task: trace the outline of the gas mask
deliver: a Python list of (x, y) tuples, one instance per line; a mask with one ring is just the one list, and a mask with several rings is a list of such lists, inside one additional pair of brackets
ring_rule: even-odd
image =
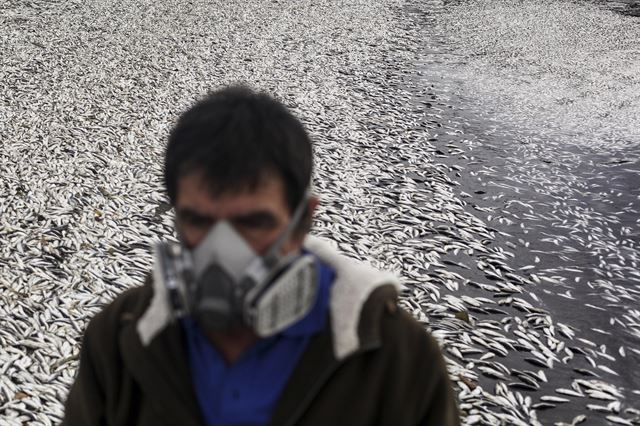
[(301, 319), (308, 313), (315, 302), (318, 284), (318, 273), (313, 255), (299, 254), (284, 256), (280, 254), (282, 246), (301, 219), (306, 209), (307, 197), (304, 197), (286, 228), (264, 255), (257, 254), (227, 221), (219, 221), (213, 226), (200, 244), (191, 250), (184, 245), (164, 242), (157, 244), (155, 252), (155, 279), (162, 281), (161, 287), (167, 291), (174, 319), (189, 315), (205, 330), (224, 330), (239, 326), (249, 326), (258, 336), (265, 337), (274, 335)]

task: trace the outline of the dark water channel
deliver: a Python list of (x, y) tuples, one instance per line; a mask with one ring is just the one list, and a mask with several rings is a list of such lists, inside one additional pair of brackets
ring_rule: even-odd
[[(586, 378), (575, 369), (594, 371), (602, 381), (618, 387), (626, 398), (622, 408), (640, 406), (640, 293), (640, 130), (629, 119), (640, 117), (640, 82), (636, 79), (624, 80), (624, 70), (639, 67), (625, 55), (611, 57), (611, 78), (594, 67), (592, 74), (577, 76), (572, 83), (552, 67), (544, 74), (526, 62), (532, 60), (532, 48), (527, 46), (525, 62), (504, 62), (503, 52), (517, 50), (518, 37), (511, 40), (509, 49), (485, 48), (505, 41), (473, 40), (458, 27), (474, 17), (477, 28), (494, 24), (481, 22), (489, 2), (482, 2), (484, 10), (472, 10), (477, 4), (459, 2), (431, 2), (422, 11), (422, 22), (427, 27), (417, 79), (438, 96), (416, 99), (416, 105), (425, 105), (443, 126), (434, 138), (441, 153), (435, 161), (449, 165), (451, 178), (458, 184), (455, 191), (466, 203), (466, 207), (496, 231), (495, 245), (515, 254), (508, 264), (532, 282), (524, 291), (531, 303), (576, 332), (569, 347), (590, 349), (590, 356), (577, 355), (567, 363), (558, 363), (548, 372), (549, 382), (530, 395), (553, 395), (555, 387), (567, 388), (573, 380)], [(571, 402), (537, 414), (543, 425), (569, 421), (581, 412), (589, 416), (585, 424), (607, 424), (606, 414), (588, 411), (584, 405), (603, 402), (586, 398), (569, 398)], [(579, 3), (547, 2), (550, 7), (576, 8), (577, 23), (566, 22), (580, 29), (580, 16), (601, 16), (604, 27), (622, 18), (611, 16), (603, 3), (584, 11)], [(546, 103), (536, 79), (546, 80), (546, 86), (559, 92), (558, 102)], [(523, 367), (522, 354), (514, 354), (503, 361), (510, 369)], [(508, 18), (511, 6), (497, 1), (495, 20)], [(470, 280), (482, 280), (482, 272), (460, 268), (451, 267)], [(611, 98), (598, 99), (599, 92), (586, 90), (595, 84), (603, 85)], [(537, 51), (539, 62), (559, 60)], [(639, 21), (620, 28), (621, 33), (640, 26)], [(617, 92), (620, 77), (627, 86), (627, 93)], [(473, 297), (483, 295), (467, 287), (462, 291)], [(571, 66), (579, 68), (581, 63), (562, 65), (564, 72)], [(541, 20), (546, 18), (540, 8), (535, 10)], [(454, 19), (456, 12), (464, 14), (457, 23)], [(544, 44), (559, 41), (540, 39), (544, 51)], [(479, 46), (485, 49), (481, 55), (473, 52)], [(491, 37), (481, 33), (476, 38)], [(481, 383), (491, 384), (486, 377)]]

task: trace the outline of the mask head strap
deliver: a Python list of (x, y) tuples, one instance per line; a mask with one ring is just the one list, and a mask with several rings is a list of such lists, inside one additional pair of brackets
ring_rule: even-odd
[(309, 198), (309, 191), (306, 190), (300, 202), (296, 208), (289, 223), (275, 242), (269, 249), (263, 257), (263, 262), (267, 269), (270, 269), (276, 266), (280, 258), (280, 251), (282, 246), (292, 233), (296, 226), (298, 226), (303, 216), (306, 212)]

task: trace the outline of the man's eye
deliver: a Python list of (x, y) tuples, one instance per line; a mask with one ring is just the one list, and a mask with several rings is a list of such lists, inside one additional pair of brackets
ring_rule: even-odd
[(187, 215), (180, 216), (180, 220), (186, 225), (201, 228), (208, 228), (212, 226), (214, 222), (211, 218), (204, 217), (195, 215)]
[(261, 229), (270, 229), (276, 226), (276, 222), (272, 217), (260, 216), (250, 217), (235, 220), (233, 225), (247, 229), (252, 229), (256, 230)]
[(193, 218), (191, 222), (192, 226), (203, 227), (210, 227), (213, 223), (214, 222), (210, 219), (204, 218)]

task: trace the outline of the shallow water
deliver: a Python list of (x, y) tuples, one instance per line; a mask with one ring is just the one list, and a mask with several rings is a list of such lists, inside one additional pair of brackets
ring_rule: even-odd
[[(450, 131), (441, 132), (439, 146), (448, 156), (440, 161), (465, 168), (454, 179), (460, 184), (457, 188), (471, 209), (481, 207), (474, 213), (502, 233), (497, 243), (517, 254), (509, 266), (526, 269), (542, 280), (527, 289), (540, 307), (548, 311), (553, 318), (578, 329), (577, 336), (593, 342), (595, 347), (616, 359), (607, 365), (620, 375), (602, 374), (602, 379), (623, 389), (630, 407), (639, 397), (630, 391), (640, 388), (639, 353), (630, 353), (629, 348), (640, 349), (640, 20), (611, 11), (607, 3), (537, 2), (487, 0), (473, 2), (430, 2), (424, 16), (425, 35), (420, 68), (424, 84), (429, 84), (440, 97), (435, 109)], [(588, 424), (605, 424), (604, 416), (586, 411), (584, 404), (598, 402), (586, 398), (538, 414), (543, 424), (566, 421), (583, 412), (589, 415)], [(548, 375), (555, 386), (580, 376), (573, 371), (571, 366), (560, 364)], [(539, 391), (553, 393), (553, 385)], [(591, 368), (584, 359), (579, 368)], [(450, 147), (463, 147), (464, 153)]]

